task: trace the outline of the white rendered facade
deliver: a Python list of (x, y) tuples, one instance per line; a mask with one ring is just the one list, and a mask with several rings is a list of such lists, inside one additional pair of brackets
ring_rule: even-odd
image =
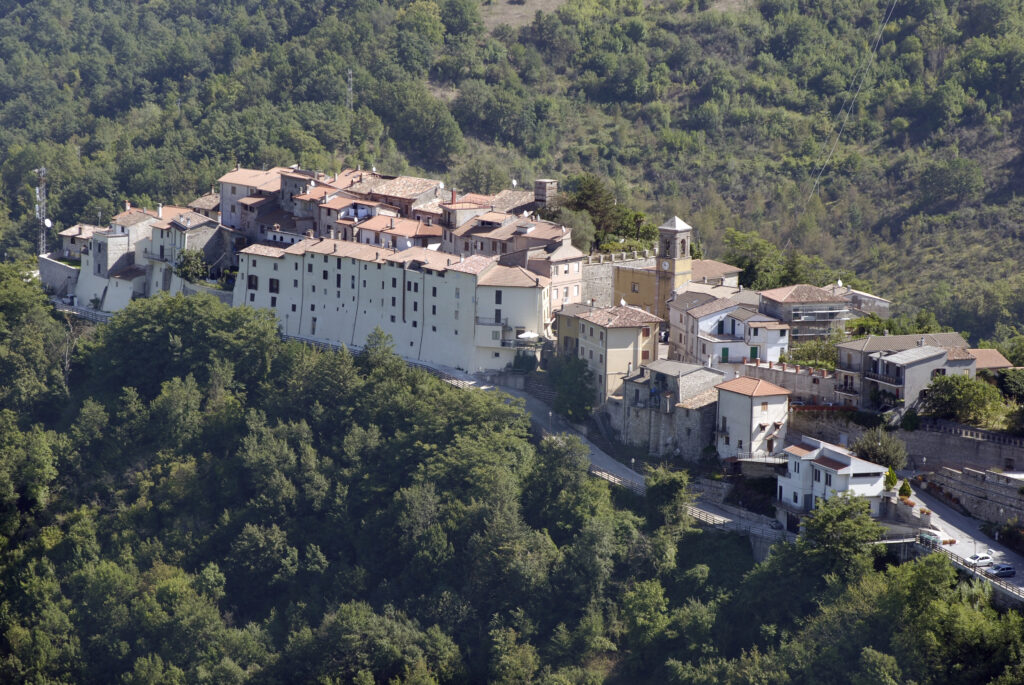
[(881, 496), (884, 490), (885, 467), (860, 459), (844, 448), (818, 440), (805, 437), (802, 444), (787, 447), (784, 455), (787, 459), (787, 472), (777, 477), (777, 494), (781, 517), (787, 513), (799, 515), (812, 511), (818, 499), (826, 500), (845, 492), (867, 498), (872, 516), (879, 516)]
[[(285, 334), (337, 344), (361, 346), (376, 327), (393, 337), (395, 351), (404, 357), (470, 371), (501, 369), (513, 360), (519, 343), (516, 333), (529, 331), (543, 336), (548, 315), (547, 280), (539, 277), (528, 282), (493, 262), (480, 257), (462, 261), (457, 257), (419, 248), (399, 252), (354, 242), (325, 239), (308, 239), (286, 248), (257, 245), (244, 249), (239, 256), (239, 270), (233, 304), (269, 308), (276, 313)], [(501, 310), (501, 321), (495, 321), (495, 307)]]
[(746, 377), (740, 377), (718, 385), (718, 414), (716, 426), (716, 446), (719, 458), (755, 459), (772, 457), (781, 451), (788, 421), (788, 390), (762, 380)]

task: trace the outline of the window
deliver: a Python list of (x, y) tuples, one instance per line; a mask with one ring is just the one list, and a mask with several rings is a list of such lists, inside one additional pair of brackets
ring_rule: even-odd
[(502, 291), (500, 290), (496, 290), (495, 293), (495, 304), (498, 305), (502, 304)]
[(315, 304), (310, 304), (310, 311), (315, 311)]
[(279, 283), (278, 279), (271, 278), (269, 281), (269, 293), (279, 293)]
[(418, 311), (418, 302), (413, 302), (413, 310), (414, 312)]
[(455, 299), (460, 299), (460, 290), (457, 286), (455, 289)]
[(247, 288), (250, 290), (254, 290), (258, 289), (258, 276), (254, 275), (249, 275), (247, 279)]
[(273, 265), (273, 270), (276, 271), (278, 270), (278, 264), (275, 262)]
[(578, 296), (579, 294), (579, 285), (574, 285), (573, 288), (573, 294), (574, 296)]
[(641, 359), (645, 361), (649, 360), (650, 358), (650, 351), (648, 350), (643, 350), (641, 354)]
[(813, 472), (813, 478), (814, 482), (820, 482), (821, 480), (821, 471), (818, 469), (814, 469)]
[(743, 442), (742, 440), (738, 440), (737, 444), (737, 448), (738, 450), (742, 450), (743, 446)]
[(724, 444), (728, 446), (730, 443), (730, 438), (727, 434), (724, 439)]
[(603, 363), (603, 354), (599, 354), (599, 363)]
[(298, 262), (296, 262), (293, 264), (294, 270), (299, 270), (299, 266)]
[(598, 377), (598, 381), (599, 385), (603, 385), (604, 381), (603, 380), (603, 375), (599, 375)]
[(639, 293), (639, 283), (637, 282), (632, 282), (631, 285), (631, 292), (635, 293)]
[(792, 499), (793, 499), (793, 503), (796, 504), (798, 503), (798, 494), (794, 491)]
[[(568, 286), (567, 286), (563, 288), (563, 291), (564, 299), (568, 299), (569, 295), (569, 291)], [(557, 289), (556, 287), (556, 291), (557, 293)]]
[(431, 315), (436, 315), (436, 305), (432, 305), (431, 308)]
[(436, 297), (437, 293), (437, 289), (436, 286), (434, 287), (432, 287), (432, 291), (431, 295), (432, 297)]
[(312, 317), (311, 322), (311, 329), (310, 334), (315, 336), (316, 332), (317, 317)]
[(585, 331), (585, 326), (582, 322), (580, 325), (580, 331), (582, 335)]
[(827, 486), (831, 486), (832, 482), (832, 475), (826, 472), (825, 477), (825, 485)]
[(391, 305), (392, 307), (396, 306), (396, 299), (395, 297), (391, 297)]
[(307, 264), (307, 271), (308, 273), (312, 273), (313, 269), (313, 267), (312, 263), (308, 263), (310, 264)]
[(292, 304), (291, 307), (291, 312), (296, 312), (296, 304)]
[(499, 324), (502, 320), (501, 313), (501, 309), (495, 309), (495, 322)]
[(459, 319), (459, 310), (455, 310), (454, 313), (454, 319), (457, 320)]
[(336, 288), (340, 288), (341, 286), (341, 274), (336, 274)]
[(559, 296), (559, 290), (557, 287), (553, 288), (553, 294), (552, 292), (553, 299), (557, 300)]
[(794, 461), (793, 466), (793, 472), (799, 474), (800, 472), (800, 462), (798, 461)]
[(249, 296), (249, 300), (250, 302), (254, 302), (255, 297), (255, 293), (250, 293)]
[(328, 280), (328, 272), (327, 270), (323, 270), (322, 273), (322, 279), (324, 280)]
[(397, 287), (397, 280), (394, 276), (392, 279), (392, 283), (391, 287), (393, 288)]
[(592, 338), (594, 334), (594, 330), (592, 326), (589, 329), (589, 334)]
[(395, 323), (396, 319), (395, 315), (390, 315), (390, 321), (391, 323)]
[(767, 412), (768, 408), (768, 402), (764, 400), (761, 404), (761, 411), (763, 412)]
[(649, 338), (651, 334), (651, 328), (648, 326), (644, 326), (641, 330), (643, 339), (644, 338)]
[[(256, 261), (257, 260), (253, 259), (251, 261), (251, 266), (254, 267), (256, 266)], [(161, 257), (163, 257), (163, 253), (161, 250)], [(161, 247), (162, 248), (163, 248), (162, 244)], [(99, 244), (98, 247), (99, 249)]]
[(272, 307), (276, 307), (277, 302), (277, 298), (273, 296), (271, 296), (270, 301), (270, 306)]

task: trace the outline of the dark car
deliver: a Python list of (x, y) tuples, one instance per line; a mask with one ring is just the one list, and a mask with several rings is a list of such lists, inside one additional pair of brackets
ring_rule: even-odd
[(1015, 577), (1016, 572), (1013, 566), (1008, 564), (996, 564), (985, 570), (984, 573), (996, 577)]

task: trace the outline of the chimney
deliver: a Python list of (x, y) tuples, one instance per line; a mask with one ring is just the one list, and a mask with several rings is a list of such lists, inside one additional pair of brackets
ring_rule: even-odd
[(392, 229), (394, 228), (394, 217), (391, 217), (389, 222), (391, 230)]
[(329, 235), (330, 239), (334, 240), (336, 237), (336, 231), (334, 228), (330, 228), (332, 229), (329, 229)]
[(163, 215), (162, 208), (162, 203), (158, 203), (157, 206), (157, 218), (162, 219)]
[(125, 203), (125, 211), (129, 211), (131, 208), (131, 206), (130, 201), (126, 200)]
[(456, 203), (456, 191), (454, 187), (451, 190), (451, 202), (452, 204)]
[(313, 231), (311, 230), (307, 230), (306, 233), (306, 237), (311, 238), (313, 237)]

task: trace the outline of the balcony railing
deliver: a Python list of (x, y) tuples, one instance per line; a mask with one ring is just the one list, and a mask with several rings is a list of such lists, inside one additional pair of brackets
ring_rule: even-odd
[(864, 377), (880, 382), (895, 386), (902, 386), (904, 383), (903, 379), (898, 376), (892, 376), (881, 374), (871, 371), (864, 371)]
[(477, 325), (494, 326), (501, 326), (504, 328), (509, 328), (508, 319), (506, 318), (498, 320), (492, 317), (476, 317), (475, 321)]
[(854, 386), (835, 385), (835, 392), (839, 394), (851, 396), (858, 396), (859, 392)]

